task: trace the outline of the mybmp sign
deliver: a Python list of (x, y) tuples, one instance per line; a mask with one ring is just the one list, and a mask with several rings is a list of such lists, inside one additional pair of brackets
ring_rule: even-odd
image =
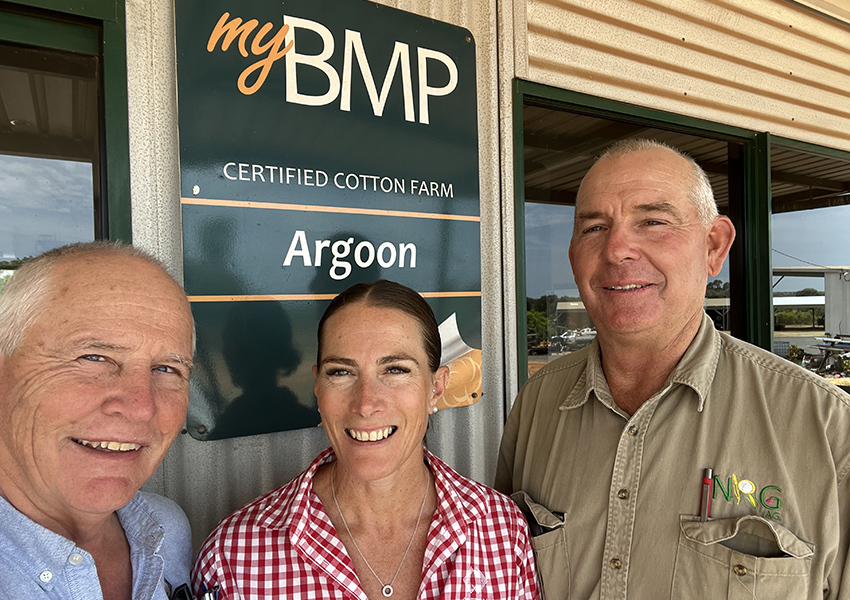
[(480, 355), (468, 350), (480, 347), (480, 244), (475, 59), (474, 41), (468, 30), (361, 0), (245, 0), (239, 1), (176, 0), (180, 153), (185, 283), (197, 324), (198, 342), (188, 421), (191, 434), (203, 440), (314, 426), (320, 421), (312, 394), (317, 322), (332, 297), (354, 283), (389, 278), (414, 288), (428, 299), (445, 331), (457, 331), (450, 357), (464, 355), (479, 383), (466, 383), (454, 402), (461, 404), (480, 396)]

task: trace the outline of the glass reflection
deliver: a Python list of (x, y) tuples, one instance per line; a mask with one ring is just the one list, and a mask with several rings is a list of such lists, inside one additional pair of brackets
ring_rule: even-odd
[(95, 235), (93, 213), (93, 176), (91, 163), (0, 154), (0, 261), (7, 263), (33, 256), (67, 243), (93, 240)]

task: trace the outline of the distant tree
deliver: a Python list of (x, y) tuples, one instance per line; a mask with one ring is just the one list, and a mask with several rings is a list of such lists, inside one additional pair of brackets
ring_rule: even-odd
[(821, 296), (825, 293), (817, 290), (813, 288), (805, 288), (794, 293), (795, 296)]
[(729, 297), (729, 291), (730, 283), (721, 281), (720, 279), (709, 281), (706, 287), (706, 292), (705, 296), (708, 298), (716, 298)]
[(0, 271), (10, 269), (16, 269), (23, 264), (29, 260), (34, 257), (24, 257), (20, 258), (17, 258), (10, 261), (0, 261)]
[(0, 294), (2, 294), (4, 288), (7, 282), (11, 277), (13, 273), (12, 271), (6, 271), (4, 272), (0, 271)]
[(558, 299), (557, 295), (551, 294), (542, 296), (539, 298), (527, 298), (527, 310), (531, 311), (532, 310), (541, 312), (545, 314), (554, 314)]
[(535, 310), (529, 310), (527, 313), (527, 324), (529, 332), (530, 333), (534, 332), (538, 340), (544, 340), (548, 339), (549, 321), (547, 318), (545, 313)]

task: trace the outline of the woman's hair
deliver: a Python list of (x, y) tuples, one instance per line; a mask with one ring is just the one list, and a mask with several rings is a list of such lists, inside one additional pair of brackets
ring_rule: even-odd
[(357, 303), (362, 303), (367, 306), (397, 309), (414, 319), (419, 325), (426, 354), (428, 358), (428, 366), (431, 373), (436, 372), (440, 365), (441, 351), (441, 343), (438, 326), (433, 312), (427, 302), (415, 291), (403, 285), (387, 280), (380, 280), (370, 284), (358, 283), (348, 288), (333, 299), (319, 322), (317, 335), (318, 339), (317, 364), (321, 364), (323, 334), (325, 323), (332, 315), (345, 306)]

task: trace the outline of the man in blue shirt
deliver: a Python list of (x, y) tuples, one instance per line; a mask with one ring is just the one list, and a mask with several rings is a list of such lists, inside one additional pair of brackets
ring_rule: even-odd
[(167, 499), (138, 491), (160, 464), (185, 419), (194, 339), (192, 315), (184, 292), (156, 260), (131, 247), (99, 242), (67, 246), (45, 253), (21, 267), (0, 296), (0, 548), (0, 597), (20, 599), (41, 598), (76, 600), (167, 600), (178, 586), (187, 582), (191, 558), (189, 527), (181, 508)]

